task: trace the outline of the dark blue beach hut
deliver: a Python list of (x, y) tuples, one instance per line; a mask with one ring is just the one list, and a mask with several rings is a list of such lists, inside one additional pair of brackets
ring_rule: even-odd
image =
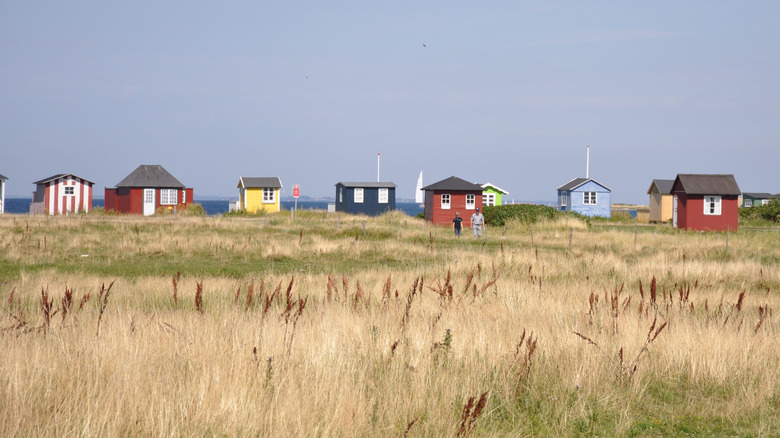
[(396, 206), (396, 198), (395, 194), (397, 185), (391, 182), (340, 182), (335, 185), (336, 189), (336, 200), (335, 207), (336, 211), (352, 214), (361, 214), (371, 216), (377, 216), (389, 211), (395, 210)]

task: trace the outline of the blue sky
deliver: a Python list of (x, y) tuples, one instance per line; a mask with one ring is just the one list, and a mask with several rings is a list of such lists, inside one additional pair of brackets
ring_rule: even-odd
[(646, 192), (653, 178), (672, 179), (678, 173), (734, 173), (742, 191), (780, 193), (780, 1), (606, 2), (415, 2), (233, 2), (189, 1), (146, 2), (20, 1), (0, 2), (0, 173), (8, 177), (7, 196), (30, 196), (33, 181), (59, 173), (73, 173), (96, 182), (98, 197), (141, 164), (161, 164), (200, 196), (236, 196), (238, 176), (280, 176), (287, 196), (298, 183), (304, 196), (333, 196), (338, 181), (375, 181), (378, 153), (382, 154), (380, 179), (398, 184), (397, 197), (410, 199), (420, 170), (427, 184), (455, 175), (473, 182), (491, 182), (509, 191), (509, 200), (554, 201), (557, 187), (585, 173), (585, 146), (591, 145), (590, 176), (613, 189), (613, 202), (647, 203)]

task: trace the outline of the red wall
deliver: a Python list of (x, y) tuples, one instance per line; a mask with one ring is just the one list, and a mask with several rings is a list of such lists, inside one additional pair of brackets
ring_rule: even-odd
[[(143, 214), (143, 188), (132, 188), (123, 187), (119, 188), (105, 188), (105, 205), (106, 210), (114, 210), (122, 213), (139, 214)], [(191, 188), (179, 189), (177, 210), (185, 209), (189, 205), (193, 203), (193, 198), (194, 190)], [(161, 207), (160, 200), (160, 188), (155, 189), (156, 209)], [(186, 202), (182, 203), (182, 191), (186, 191)], [(163, 206), (166, 207), (174, 207), (172, 206)]]
[(104, 188), (104, 207), (106, 211), (117, 211), (117, 188)]
[(688, 195), (683, 192), (678, 192), (678, 207), (677, 228), (687, 230), (710, 231), (737, 231), (738, 227), (738, 196), (721, 196), (721, 215), (706, 215), (703, 213), (704, 207), (704, 195)]
[[(440, 191), (426, 191), (425, 210), (425, 218), (438, 225), (442, 225), (451, 226), (454, 217), (456, 212), (460, 212), (464, 227), (471, 227), (471, 222), (470, 217), (476, 210), (466, 210), (466, 194), (475, 194), (475, 207), (482, 209), (482, 191), (464, 192)], [(449, 209), (441, 209), (441, 194), (450, 194), (451, 205)]]

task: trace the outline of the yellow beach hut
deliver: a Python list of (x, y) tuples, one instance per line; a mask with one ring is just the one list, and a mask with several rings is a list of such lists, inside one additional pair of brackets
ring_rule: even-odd
[(647, 192), (649, 196), (649, 219), (650, 223), (667, 222), (673, 217), (673, 196), (671, 191), (674, 180), (657, 179), (653, 179), (650, 187)]
[(279, 177), (240, 177), (237, 187), (239, 190), (239, 195), (238, 210), (254, 213), (263, 211), (268, 212), (276, 212), (280, 211), (280, 191), (282, 184)]

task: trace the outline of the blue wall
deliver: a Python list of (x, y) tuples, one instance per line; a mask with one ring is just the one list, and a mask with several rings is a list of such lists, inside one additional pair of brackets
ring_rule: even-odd
[[(363, 199), (363, 203), (354, 203), (354, 191), (355, 187), (346, 187), (342, 185), (336, 185), (336, 202), (335, 207), (337, 212), (343, 212), (351, 214), (362, 214), (370, 216), (377, 216), (383, 214), (389, 210), (396, 210), (395, 193), (395, 188), (388, 187), (388, 202), (380, 204), (378, 201), (378, 196), (379, 188), (363, 188), (364, 195)], [(343, 190), (343, 198), (340, 194), (340, 190)]]
[[(593, 181), (589, 181), (573, 190), (568, 192), (568, 201), (566, 207), (560, 207), (560, 200), (562, 191), (558, 190), (558, 201), (559, 209), (563, 211), (574, 211), (587, 216), (592, 217), (597, 216), (611, 218), (611, 194), (609, 190)], [(584, 205), (583, 202), (584, 197), (583, 192), (596, 192), (596, 205)]]

